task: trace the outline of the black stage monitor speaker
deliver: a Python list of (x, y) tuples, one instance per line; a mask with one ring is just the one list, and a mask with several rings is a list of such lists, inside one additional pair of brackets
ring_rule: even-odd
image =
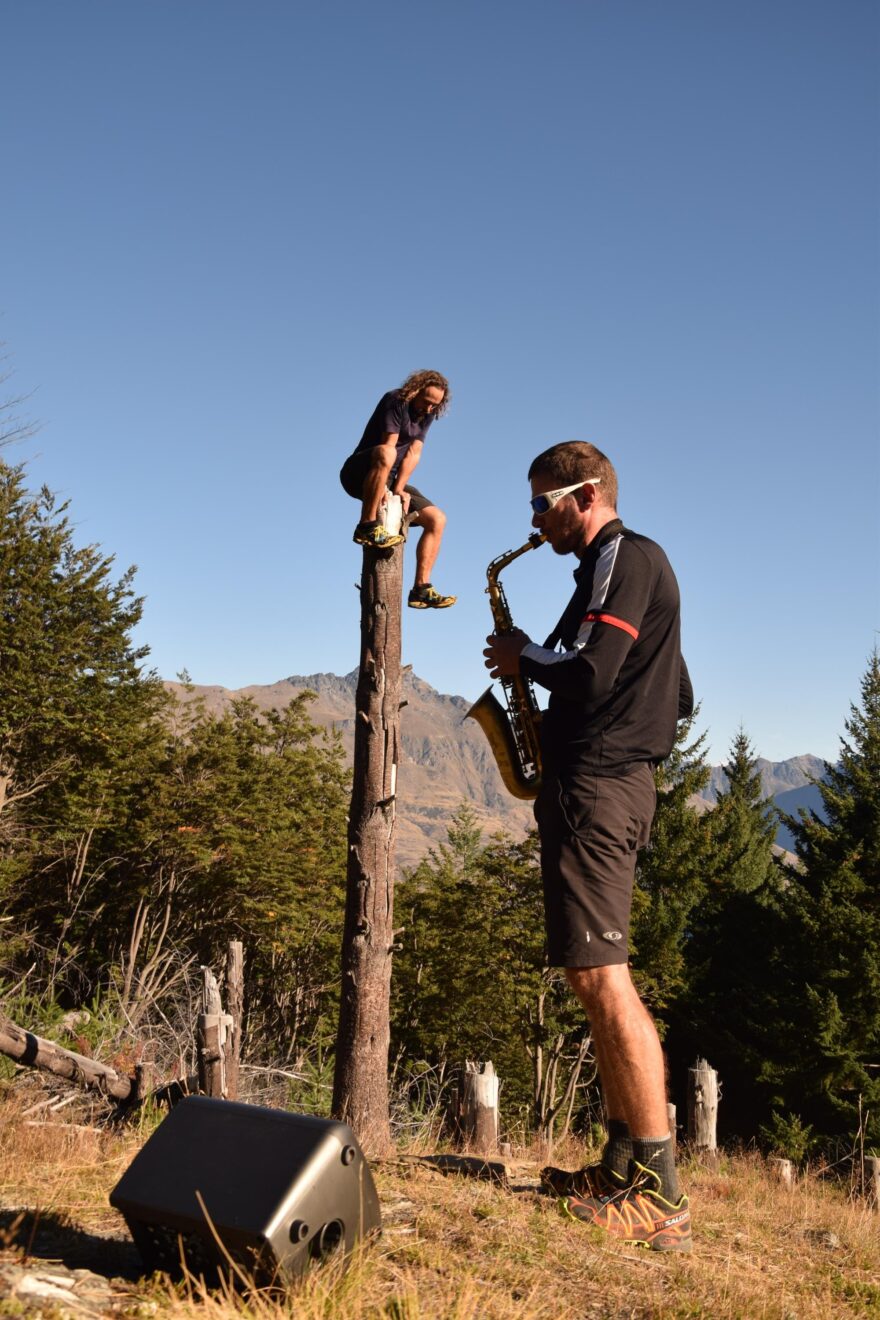
[(148, 1270), (161, 1270), (179, 1277), (183, 1261), (190, 1272), (209, 1281), (234, 1273), (230, 1260), (257, 1283), (285, 1282), (302, 1274), (311, 1264), (339, 1251), (349, 1253), (359, 1238), (381, 1230), (380, 1208), (371, 1173), (351, 1129), (343, 1123), (233, 1102), (190, 1096), (179, 1103), (144, 1145), (110, 1195), (110, 1203), (122, 1213)]

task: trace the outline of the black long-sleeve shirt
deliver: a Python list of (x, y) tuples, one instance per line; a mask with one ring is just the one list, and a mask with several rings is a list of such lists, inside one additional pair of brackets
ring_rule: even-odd
[(574, 575), (575, 592), (544, 647), (529, 643), (520, 657), (520, 672), (550, 691), (549, 706), (542, 719), (541, 737), (544, 777), (575, 769), (602, 775), (624, 774), (638, 762), (656, 763), (666, 757), (674, 745), (676, 722), (693, 712), (693, 692), (680, 647), (680, 601), (677, 581), (663, 550), (651, 540), (625, 528), (618, 518), (604, 526), (587, 548)]

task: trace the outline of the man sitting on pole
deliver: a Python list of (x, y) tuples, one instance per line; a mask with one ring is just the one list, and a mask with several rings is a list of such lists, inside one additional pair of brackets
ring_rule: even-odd
[(419, 461), (427, 431), (435, 419), (444, 416), (450, 399), (449, 382), (438, 371), (424, 370), (410, 374), (399, 388), (383, 395), (367, 423), (362, 438), (340, 472), (340, 481), (348, 494), (362, 502), (361, 518), (352, 538), (358, 544), (383, 550), (401, 543), (403, 536), (387, 529), (380, 514), (388, 491), (401, 497), (404, 518), (423, 529), (416, 550), (416, 571), (414, 588), (409, 592), (408, 603), (411, 608), (446, 608), (455, 603), (456, 596), (443, 596), (431, 584), (431, 574), (441, 543), (446, 518), (444, 513), (416, 488), (407, 482)]

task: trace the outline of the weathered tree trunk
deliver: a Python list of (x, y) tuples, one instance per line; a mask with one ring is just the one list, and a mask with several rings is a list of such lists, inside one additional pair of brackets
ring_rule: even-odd
[(18, 1027), (7, 1019), (0, 1019), (0, 1052), (23, 1065), (36, 1068), (102, 1093), (115, 1099), (125, 1101), (131, 1097), (133, 1086), (131, 1079), (119, 1075), (114, 1069), (48, 1041)]
[(468, 1061), (462, 1073), (459, 1118), (462, 1139), (466, 1148), (485, 1154), (494, 1154), (497, 1149), (499, 1129), (499, 1113), (498, 1109), (499, 1081), (492, 1062), (488, 1061), (482, 1065)]
[(361, 655), (356, 707), (353, 783), (348, 832), (347, 896), (342, 955), (342, 988), (334, 1080), (333, 1113), (351, 1124), (368, 1154), (377, 1156), (391, 1148), (388, 1087), (389, 1012), (393, 930), (393, 893), (396, 827), (395, 804), (399, 758), (399, 718), (401, 683), (401, 617), (403, 546), (382, 553), (365, 549), (361, 583)]
[(197, 1055), (200, 1091), (205, 1095), (217, 1098), (227, 1098), (225, 1066), (225, 1044), (230, 1022), (223, 1010), (218, 984), (212, 970), (202, 966), (202, 1010), (197, 1023)]
[(227, 1007), (231, 1022), (227, 1034), (224, 1048), (225, 1058), (226, 1098), (233, 1100), (238, 1099), (242, 1023), (243, 1015), (243, 991), (244, 983), (243, 960), (243, 945), (241, 941), (233, 940), (228, 942), (226, 978), (226, 989)]
[(872, 1156), (865, 1156), (863, 1163), (863, 1186), (866, 1197), (869, 1203), (876, 1210), (880, 1213), (880, 1157)]
[(140, 1103), (146, 1100), (155, 1088), (155, 1065), (153, 1061), (147, 1060), (135, 1065), (135, 1075), (133, 1099)]
[(689, 1069), (688, 1096), (688, 1138), (696, 1149), (707, 1151), (713, 1156), (717, 1149), (717, 1117), (719, 1097), (719, 1085), (717, 1072), (703, 1059), (698, 1058), (694, 1066)]
[(790, 1189), (794, 1186), (794, 1177), (793, 1164), (790, 1159), (780, 1158), (772, 1159), (772, 1166), (777, 1180), (784, 1186)]

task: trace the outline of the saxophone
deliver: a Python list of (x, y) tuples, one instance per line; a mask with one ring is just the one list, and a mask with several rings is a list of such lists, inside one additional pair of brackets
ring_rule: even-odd
[[(467, 712), (465, 718), (475, 719), (487, 737), (505, 786), (513, 796), (526, 800), (535, 798), (540, 787), (541, 767), (539, 736), (540, 713), (531, 680), (517, 675), (500, 678), (507, 702), (506, 710), (489, 687)], [(499, 580), (500, 571), (523, 554), (540, 546), (546, 538), (537, 531), (518, 549), (504, 553), (488, 565), (486, 591), (489, 595), (495, 633), (500, 635), (512, 632), (514, 627), (506, 597)]]

